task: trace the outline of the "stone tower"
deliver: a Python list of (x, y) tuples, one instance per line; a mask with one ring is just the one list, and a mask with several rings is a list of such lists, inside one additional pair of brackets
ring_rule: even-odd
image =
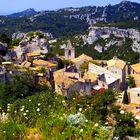
[(65, 59), (71, 59), (75, 58), (75, 49), (72, 45), (70, 40), (69, 40), (67, 45), (65, 49)]

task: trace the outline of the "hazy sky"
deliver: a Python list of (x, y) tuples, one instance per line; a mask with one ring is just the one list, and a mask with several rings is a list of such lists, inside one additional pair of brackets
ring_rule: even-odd
[[(43, 10), (51, 10), (68, 7), (78, 7), (91, 5), (102, 6), (110, 4), (112, 4), (112, 5), (120, 2), (122, 0), (1, 0), (0, 5), (0, 14), (9, 14), (14, 12), (18, 12), (24, 10), (28, 8), (33, 8), (38, 11)], [(129, 0), (135, 2), (140, 2), (140, 0)]]

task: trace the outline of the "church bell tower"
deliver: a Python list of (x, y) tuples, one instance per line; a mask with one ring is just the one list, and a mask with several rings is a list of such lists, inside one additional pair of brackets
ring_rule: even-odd
[(72, 45), (70, 40), (69, 40), (67, 45), (65, 49), (65, 59), (71, 59), (75, 58), (75, 49)]

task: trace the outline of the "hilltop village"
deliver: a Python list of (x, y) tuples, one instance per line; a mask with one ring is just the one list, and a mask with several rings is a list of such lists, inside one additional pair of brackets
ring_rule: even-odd
[[(127, 62), (121, 60), (115, 56), (109, 60), (97, 60), (85, 54), (79, 55), (81, 56), (76, 57), (76, 51), (72, 44), (70, 40), (68, 40), (66, 45), (64, 49), (64, 54), (63, 56), (51, 54), (51, 49), (49, 46), (47, 41), (43, 38), (39, 38), (39, 36), (35, 35), (32, 37), (24, 37), (24, 34), (18, 34), (17, 37), (15, 33), (12, 38), (16, 38), (18, 37), (23, 38), (19, 45), (12, 48), (8, 55), (4, 56), (6, 58), (10, 56), (12, 61), (11, 62), (7, 61), (1, 63), (0, 70), (0, 81), (1, 83), (5, 81), (10, 80), (11, 75), (20, 73), (27, 70), (31, 71), (36, 74), (38, 84), (46, 84), (54, 89), (60, 95), (69, 97), (74, 94), (77, 96), (90, 95), (95, 94), (101, 91), (108, 89), (119, 91), (120, 95), (117, 102), (118, 104), (135, 113), (140, 120), (139, 108), (140, 100), (139, 101), (140, 95), (140, 63), (135, 64), (131, 65)], [(129, 104), (131, 105), (124, 106), (123, 101), (124, 93), (126, 92), (129, 99)], [(50, 40), (50, 42), (54, 42), (56, 40)], [(132, 102), (136, 106), (131, 106)]]

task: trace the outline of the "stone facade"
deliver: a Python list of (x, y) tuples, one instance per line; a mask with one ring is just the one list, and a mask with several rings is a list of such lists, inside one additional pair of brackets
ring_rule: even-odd
[(65, 59), (71, 59), (75, 58), (75, 49), (72, 45), (70, 41), (71, 40), (69, 40), (67, 45), (65, 49)]
[(140, 103), (140, 88), (133, 88), (128, 91), (129, 92), (130, 102), (130, 103), (134, 103), (139, 105)]

